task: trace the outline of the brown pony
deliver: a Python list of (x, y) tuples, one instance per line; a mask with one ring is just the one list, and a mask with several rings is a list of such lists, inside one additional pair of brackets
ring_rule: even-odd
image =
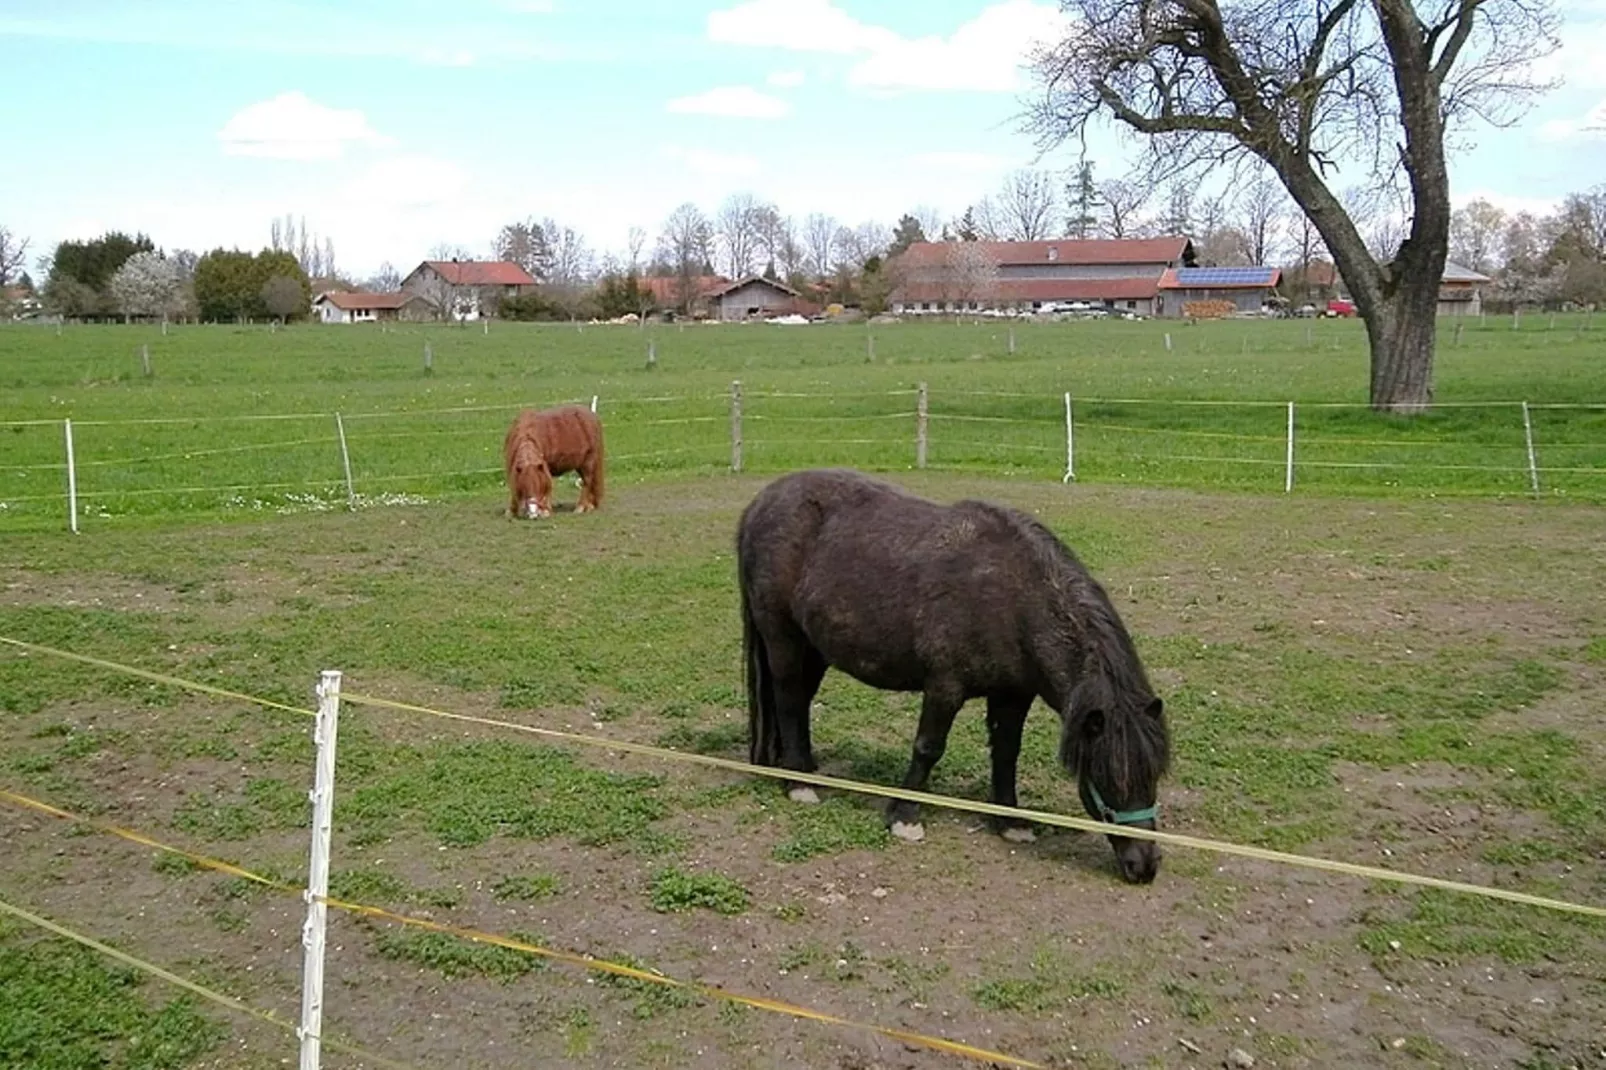
[(526, 410), (519, 413), (504, 439), (504, 465), (510, 489), (509, 517), (551, 517), (553, 476), (578, 471), (583, 485), (576, 512), (587, 512), (600, 507), (603, 495), (604, 448), (601, 424), (597, 416), (585, 406), (571, 405), (542, 411)]

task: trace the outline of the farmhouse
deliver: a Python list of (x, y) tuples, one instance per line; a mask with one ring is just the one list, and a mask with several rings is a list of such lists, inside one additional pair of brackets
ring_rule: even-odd
[(795, 289), (778, 281), (755, 275), (739, 281), (729, 282), (706, 294), (718, 319), (725, 321), (736, 321), (794, 314), (811, 315), (818, 311), (818, 306), (808, 301)]
[(1163, 275), (1159, 285), (1160, 315), (1174, 317), (1185, 316), (1184, 308), (1188, 303), (1208, 301), (1231, 302), (1238, 312), (1256, 312), (1266, 305), (1279, 284), (1281, 273), (1276, 267), (1200, 267), (1168, 269)]
[(312, 303), (313, 314), (321, 323), (359, 323), (401, 320), (416, 321), (430, 319), (434, 314), (433, 306), (418, 294), (402, 291), (382, 293), (365, 293), (331, 291), (320, 294)]
[(401, 290), (421, 296), (441, 315), (460, 320), (472, 320), (495, 315), (497, 306), (502, 299), (519, 296), (535, 291), (538, 282), (520, 265), (506, 261), (464, 261), (425, 260), (402, 281)]
[(1437, 313), (1442, 316), (1475, 316), (1481, 313), (1482, 287), (1491, 282), (1492, 278), (1447, 260), (1442, 276), (1437, 305)]
[(1036, 310), (1051, 302), (1080, 302), (1152, 315), (1160, 313), (1160, 284), (1165, 272), (1194, 264), (1192, 241), (1182, 236), (1143, 239), (1070, 239), (1024, 242), (917, 242), (896, 258), (892, 269), (899, 280), (888, 300), (893, 313), (973, 311), (988, 307)]

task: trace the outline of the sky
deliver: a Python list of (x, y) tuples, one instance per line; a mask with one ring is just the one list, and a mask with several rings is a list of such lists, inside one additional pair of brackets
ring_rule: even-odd
[[(691, 200), (711, 215), (728, 194), (747, 191), (798, 217), (823, 211), (851, 225), (873, 219), (888, 224), (920, 205), (953, 217), (1019, 167), (1069, 168), (1076, 160), (1071, 148), (1042, 156), (1019, 122), (1030, 85), (1019, 63), (1033, 43), (1064, 30), (1063, 16), (1049, 0), (344, 0), (320, 3), (253, 0), (0, 0), (0, 66), (9, 76), (0, 183), (0, 224), (32, 240), (34, 253), (111, 228), (148, 233), (163, 249), (265, 246), (272, 218), (290, 212), (333, 241), (342, 273), (362, 277), (387, 260), (406, 272), (438, 244), (456, 244), (484, 256), (501, 224), (548, 215), (582, 232), (594, 249), (623, 253), (632, 225), (654, 235), (677, 204)], [(1458, 204), (1481, 195), (1507, 208), (1549, 209), (1565, 194), (1606, 179), (1606, 128), (1606, 96), (1606, 0), (1557, 0), (1564, 47), (1542, 65), (1564, 81), (1510, 130), (1476, 129), (1476, 145), (1452, 159), (1452, 196)], [(1112, 132), (1090, 145), (1098, 177), (1121, 177), (1129, 147)]]

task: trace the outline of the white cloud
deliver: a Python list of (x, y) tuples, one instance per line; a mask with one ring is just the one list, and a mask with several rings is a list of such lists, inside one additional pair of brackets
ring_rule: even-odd
[(782, 118), (790, 112), (790, 106), (786, 101), (745, 86), (717, 87), (699, 94), (672, 99), (666, 103), (666, 111), (678, 114), (694, 114), (741, 118), (773, 119)]
[(663, 149), (664, 154), (697, 174), (711, 178), (741, 178), (757, 174), (761, 168), (758, 158), (745, 154), (735, 154), (671, 145)]
[(1549, 120), (1540, 125), (1537, 136), (1548, 141), (1567, 141), (1589, 139), (1606, 139), (1606, 97), (1581, 117)]
[[(1536, 60), (1532, 66), (1533, 73), (1542, 78), (1560, 77), (1568, 89), (1606, 89), (1606, 65), (1599, 61), (1606, 48), (1606, 5), (1599, 5), (1593, 18), (1570, 18), (1559, 35), (1561, 46), (1553, 52)], [(1590, 14), (1586, 9), (1573, 14)]]
[(987, 7), (948, 36), (905, 37), (889, 28), (862, 23), (829, 0), (749, 0), (731, 8), (709, 14), (707, 26), (709, 40), (727, 44), (859, 56), (847, 77), (849, 85), (872, 90), (958, 90), (1007, 93), (1021, 88), (1021, 68), (1033, 47), (1063, 33), (1069, 21), (1056, 5), (1035, 0), (1002, 0)]
[(217, 135), (225, 154), (293, 160), (332, 159), (341, 155), (347, 143), (360, 143), (378, 146), (392, 144), (394, 140), (375, 132), (361, 110), (330, 108), (315, 102), (299, 91), (292, 91), (248, 106), (229, 118)]
[(797, 88), (805, 83), (805, 75), (802, 71), (792, 70), (775, 71), (767, 77), (766, 81), (770, 86), (778, 88)]

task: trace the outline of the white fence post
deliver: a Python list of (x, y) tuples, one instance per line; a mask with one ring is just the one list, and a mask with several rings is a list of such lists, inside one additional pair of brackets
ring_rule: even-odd
[(78, 520), (78, 509), (73, 435), (70, 417), (64, 420), (64, 430), (70, 516), (70, 529), (75, 534), (79, 533)]
[(1540, 485), (1536, 459), (1536, 455), (1529, 404), (1526, 400), (1521, 403), (1524, 424), (1527, 454), (1532, 491), (1536, 498), (1540, 496)]
[(433, 355), (431, 343), (426, 339), (424, 346), (424, 368), (426, 373), (432, 372), (433, 364)]
[(742, 470), (742, 422), (741, 403), (742, 397), (740, 380), (733, 380), (731, 387), (731, 467), (733, 472), (739, 474)]
[(143, 376), (149, 379), (152, 375), (151, 363), (148, 343), (142, 343), (141, 350), (141, 360)]
[(917, 427), (916, 456), (917, 468), (925, 469), (927, 462), (928, 428), (928, 395), (927, 384), (923, 381), (918, 384), (917, 405)]
[(341, 673), (334, 670), (325, 670), (317, 687), (318, 707), (315, 734), (317, 748), (315, 784), (310, 796), (313, 806), (312, 835), (308, 887), (305, 894), (307, 913), (303, 934), (305, 953), (301, 1026), (297, 1031), (300, 1042), (300, 1070), (320, 1070), (327, 902), (336, 746)]
[(1008, 353), (1013, 356), (1016, 352), (1016, 337), (1012, 324), (1008, 329)]
[(1294, 479), (1295, 435), (1295, 403), (1289, 402), (1287, 406), (1287, 433), (1285, 483), (1285, 493), (1291, 493)]
[(1071, 393), (1065, 392), (1064, 397), (1066, 424), (1067, 462), (1065, 474), (1062, 478), (1062, 483), (1067, 483), (1075, 479), (1074, 466), (1074, 426)]
[(591, 400), (590, 409), (593, 414), (597, 412), (599, 396), (594, 394)]
[(348, 508), (355, 510), (355, 498), (354, 485), (349, 458), (349, 453), (341, 414), (336, 412), (337, 431), (348, 497)]

